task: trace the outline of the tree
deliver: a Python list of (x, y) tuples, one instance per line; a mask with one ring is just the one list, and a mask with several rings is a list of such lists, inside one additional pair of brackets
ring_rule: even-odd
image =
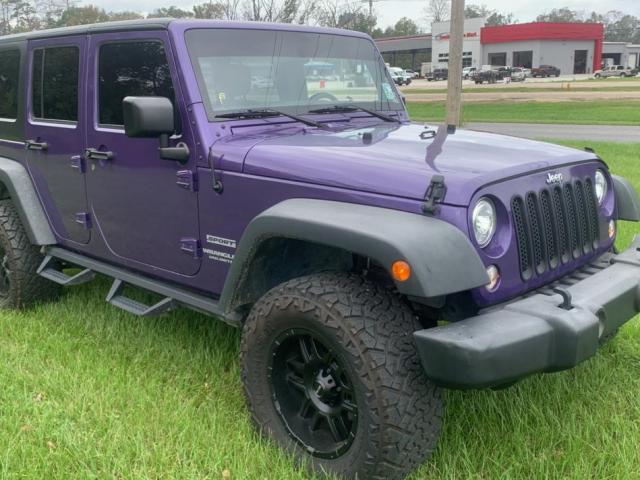
[(236, 20), (240, 17), (240, 13), (239, 9), (240, 5), (240, 0), (224, 0), (215, 2), (211, 1), (193, 6), (193, 10), (195, 18), (210, 19), (215, 19)]
[(55, 25), (59, 27), (65, 26), (82, 25), (88, 24), (105, 22), (109, 20), (109, 17), (104, 10), (93, 5), (79, 7), (73, 6), (64, 10)]
[(491, 10), (485, 5), (467, 4), (465, 7), (465, 19), (480, 18), (488, 18), (491, 14), (496, 12)]
[(450, 0), (429, 0), (428, 4), (426, 8), (426, 14), (428, 19), (432, 22), (442, 22), (447, 20), (450, 18), (451, 8)]
[(13, 32), (26, 32), (35, 30), (41, 28), (41, 20), (36, 9), (34, 4), (24, 0), (17, 0), (14, 4), (12, 18), (14, 21), (14, 25), (12, 29)]
[(320, 25), (335, 28), (347, 28), (342, 24), (348, 19), (353, 18), (360, 14), (364, 14), (364, 10), (363, 3), (356, 1), (330, 0), (325, 0), (319, 3), (315, 13), (317, 23)]
[(420, 33), (420, 29), (414, 21), (407, 17), (404, 17), (398, 20), (393, 28), (395, 36), (407, 36), (416, 35)]
[(494, 12), (489, 16), (487, 17), (486, 21), (486, 25), (491, 26), (507, 25), (517, 23), (517, 19), (515, 17), (513, 13), (503, 14), (498, 12)]
[(162, 7), (155, 10), (146, 17), (149, 18), (188, 18), (193, 17), (193, 13), (189, 11), (181, 9), (175, 6), (170, 6), (168, 7)]
[(309, 22), (312, 18), (316, 10), (316, 3), (312, 0), (246, 0), (243, 6), (245, 19), (253, 21), (264, 22), (270, 22), (293, 23), (301, 24)]
[(119, 12), (110, 12), (106, 15), (108, 15), (110, 21), (114, 21), (131, 20), (143, 19), (145, 17), (140, 13), (132, 11), (121, 11)]
[(501, 25), (505, 25), (514, 23), (517, 21), (514, 17), (513, 13), (503, 14), (495, 10), (490, 9), (485, 5), (469, 4), (465, 6), (465, 18), (469, 19), (472, 18), (486, 18), (486, 25), (492, 26)]
[(11, 23), (13, 18), (15, 6), (15, 0), (0, 0), (0, 35), (6, 35), (12, 33), (12, 25)]
[(377, 24), (377, 20), (375, 17), (363, 12), (359, 12), (355, 13), (344, 13), (339, 16), (337, 27), (352, 30), (358, 31), (369, 34), (372, 34)]
[(63, 12), (72, 7), (76, 6), (76, 0), (36, 0), (36, 8), (41, 18), (41, 28), (51, 28), (57, 25)]
[(640, 26), (640, 21), (637, 17), (617, 11), (609, 11), (603, 18), (605, 26), (605, 41), (626, 42), (632, 42)]
[(582, 22), (583, 19), (580, 13), (567, 7), (561, 7), (563, 8), (553, 9), (549, 12), (542, 14), (537, 17), (537, 22)]
[(193, 6), (193, 10), (195, 18), (202, 19), (225, 19), (225, 14), (224, 9), (220, 3), (209, 2)]

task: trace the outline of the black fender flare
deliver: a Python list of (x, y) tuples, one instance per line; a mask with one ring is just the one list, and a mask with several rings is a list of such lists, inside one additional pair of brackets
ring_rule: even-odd
[(412, 297), (431, 298), (484, 286), (489, 282), (485, 267), (468, 238), (456, 227), (439, 219), (390, 209), (342, 202), (308, 199), (289, 199), (275, 205), (255, 217), (246, 228), (241, 238), (220, 299), (221, 308), (226, 312), (231, 312), (240, 306), (238, 298), (242, 296), (242, 289), (246, 278), (252, 274), (251, 269), (252, 260), (259, 245), (267, 239), (276, 237), (303, 240), (348, 251), (371, 258), (389, 270), (395, 260), (405, 260), (411, 265), (412, 275), (406, 282), (395, 282), (399, 292)]
[(612, 175), (613, 186), (614, 190), (617, 209), (617, 216), (619, 220), (623, 220), (636, 222), (640, 221), (640, 200), (636, 191), (632, 184), (624, 177), (616, 175)]
[(35, 245), (52, 245), (57, 243), (49, 222), (35, 189), (30, 176), (25, 167), (17, 161), (0, 157), (0, 181), (6, 190), (20, 216), (23, 225), (30, 241)]

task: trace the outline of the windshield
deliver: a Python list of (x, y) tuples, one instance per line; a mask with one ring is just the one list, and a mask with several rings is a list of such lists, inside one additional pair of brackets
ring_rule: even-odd
[(221, 114), (248, 110), (273, 109), (296, 114), (305, 114), (312, 110), (327, 106), (347, 104), (380, 111), (398, 111), (404, 109), (402, 101), (391, 81), (386, 68), (372, 42), (364, 38), (319, 33), (240, 29), (194, 29), (186, 32), (186, 42), (208, 115), (212, 119)]

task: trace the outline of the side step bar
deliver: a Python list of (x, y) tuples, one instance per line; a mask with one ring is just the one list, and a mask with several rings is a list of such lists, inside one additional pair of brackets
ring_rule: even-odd
[(59, 269), (58, 260), (48, 254), (37, 270), (38, 274), (43, 277), (58, 284), (65, 286), (73, 286), (88, 282), (95, 277), (95, 273), (89, 269), (85, 269), (72, 276), (69, 276)]
[(123, 295), (122, 290), (125, 284), (122, 280), (115, 279), (109, 292), (106, 298), (107, 302), (132, 314), (139, 316), (151, 316), (166, 313), (176, 307), (174, 299), (170, 297), (165, 297), (154, 305), (149, 306)]
[[(97, 272), (115, 280), (106, 298), (107, 302), (137, 316), (146, 316), (155, 315), (167, 312), (180, 305), (184, 306), (203, 313), (217, 317), (229, 324), (238, 327), (242, 319), (225, 315), (216, 300), (160, 280), (152, 279), (138, 273), (78, 254), (59, 247), (49, 247), (44, 249), (45, 259), (37, 270), (40, 275), (59, 284), (67, 286), (76, 285), (91, 280)], [(160, 295), (164, 298), (154, 305), (149, 306), (127, 297), (121, 293), (125, 283)], [(57, 259), (85, 269), (75, 275), (71, 276), (64, 273), (59, 267)]]

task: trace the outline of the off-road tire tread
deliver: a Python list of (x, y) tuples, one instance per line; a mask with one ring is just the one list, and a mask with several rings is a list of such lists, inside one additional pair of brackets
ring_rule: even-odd
[[(313, 310), (315, 317), (332, 331), (349, 353), (367, 389), (368, 406), (374, 421), (368, 426), (370, 441), (365, 460), (355, 472), (348, 472), (347, 476), (353, 478), (381, 480), (402, 478), (425, 460), (435, 447), (441, 427), (443, 411), (440, 390), (426, 379), (416, 353), (412, 333), (421, 327), (412, 311), (396, 294), (357, 275), (336, 272), (316, 274), (295, 279), (282, 284), (265, 294), (253, 307), (244, 326), (240, 350), (241, 360), (246, 356), (249, 349), (254, 347), (250, 341), (261, 326), (261, 322), (274, 308), (283, 310), (293, 306), (304, 311)], [(242, 377), (248, 406), (255, 424), (262, 432), (264, 424), (253, 409), (252, 389), (247, 380), (247, 364), (242, 360)]]
[(36, 303), (53, 297), (59, 290), (57, 285), (45, 279), (37, 274), (37, 269), (42, 261), (43, 257), (39, 251), (39, 247), (31, 244), (18, 213), (10, 199), (0, 200), (0, 241), (8, 257), (8, 262), (11, 272), (9, 296), (0, 299), (0, 307), (20, 309), (30, 306)]

